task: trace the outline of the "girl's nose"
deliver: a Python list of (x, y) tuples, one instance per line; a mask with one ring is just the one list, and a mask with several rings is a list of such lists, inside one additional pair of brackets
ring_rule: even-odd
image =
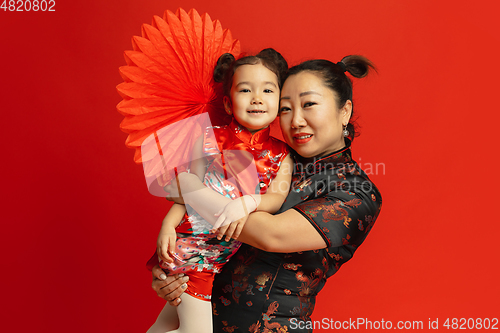
[(253, 96), (251, 103), (254, 104), (261, 104), (263, 103), (262, 100), (261, 96), (257, 94)]

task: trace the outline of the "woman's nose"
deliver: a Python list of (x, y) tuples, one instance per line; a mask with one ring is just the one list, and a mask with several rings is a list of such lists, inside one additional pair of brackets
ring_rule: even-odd
[(294, 112), (292, 117), (291, 126), (293, 128), (298, 128), (305, 127), (307, 123), (301, 112)]

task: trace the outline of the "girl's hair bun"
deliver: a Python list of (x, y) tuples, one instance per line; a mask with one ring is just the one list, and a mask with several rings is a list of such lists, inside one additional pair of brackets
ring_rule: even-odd
[(271, 71), (277, 76), (279, 88), (282, 86), (288, 69), (288, 64), (282, 55), (272, 48), (268, 48), (261, 51), (256, 56), (245, 56), (236, 60), (235, 60), (234, 56), (228, 53), (223, 54), (218, 60), (214, 70), (213, 77), (215, 82), (223, 82), (223, 87), (224, 95), (229, 96), (234, 73), (239, 66), (246, 65), (252, 65), (261, 64)]
[(228, 53), (225, 53), (220, 56), (214, 69), (213, 77), (215, 82), (223, 82), (226, 76), (228, 71), (235, 60), (235, 58), (232, 54)]
[(259, 52), (256, 56), (257, 57), (263, 60), (264, 64), (272, 70), (278, 76), (280, 87), (283, 83), (288, 69), (288, 64), (284, 57), (278, 52), (272, 48), (266, 48)]

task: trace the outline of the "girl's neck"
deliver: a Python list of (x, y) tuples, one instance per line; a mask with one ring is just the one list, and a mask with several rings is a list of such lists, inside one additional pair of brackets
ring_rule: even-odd
[(233, 116), (233, 122), (243, 128), (244, 128), (252, 134), (252, 136), (256, 133), (269, 127), (271, 125), (269, 124), (263, 128), (257, 129), (252, 129), (242, 126)]
[(264, 127), (263, 128), (254, 130), (255, 129), (250, 129), (245, 127), (253, 136), (256, 133), (269, 127), (269, 125), (268, 125)]

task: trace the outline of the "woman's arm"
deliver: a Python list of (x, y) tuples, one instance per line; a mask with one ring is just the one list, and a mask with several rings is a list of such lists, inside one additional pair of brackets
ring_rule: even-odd
[(250, 215), (242, 231), (237, 240), (268, 252), (273, 252), (286, 253), (320, 249), (328, 246), (317, 231), (306, 218), (294, 209), (290, 209), (282, 213), (274, 215), (264, 212), (255, 212)]
[(354, 176), (351, 180), (351, 186), (350, 191), (337, 190), (331, 191), (324, 196), (301, 202), (284, 212), (273, 216), (262, 212), (256, 212), (251, 214), (238, 240), (269, 252), (295, 252), (348, 245), (357, 247), (361, 244), (372, 227), (380, 211), (382, 200), (379, 192), (372, 183), (361, 177)]

